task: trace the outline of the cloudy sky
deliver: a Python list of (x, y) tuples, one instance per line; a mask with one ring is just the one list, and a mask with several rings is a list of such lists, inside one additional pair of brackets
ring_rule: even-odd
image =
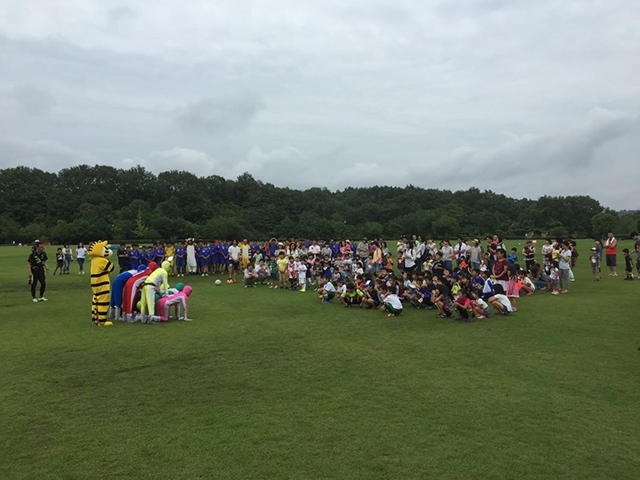
[(587, 194), (614, 208), (640, 208), (640, 2), (629, 0), (435, 0), (212, 1), (0, 0), (0, 168), (24, 164), (53, 171), (77, 164), (142, 165), (156, 172), (175, 168), (233, 178), (247, 170), (259, 180), (296, 188), (415, 184), (426, 187), (457, 189), (473, 186), (519, 197)]

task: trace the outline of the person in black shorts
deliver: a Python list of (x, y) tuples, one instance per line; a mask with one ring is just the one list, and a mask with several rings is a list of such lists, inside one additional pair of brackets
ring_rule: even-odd
[[(46, 275), (49, 270), (47, 262), (48, 258), (43, 245), (38, 244), (28, 258), (28, 269), (29, 275), (32, 279), (31, 286), (32, 302), (47, 301), (44, 295), (46, 287)], [(36, 288), (38, 283), (40, 283), (39, 297), (36, 299)]]

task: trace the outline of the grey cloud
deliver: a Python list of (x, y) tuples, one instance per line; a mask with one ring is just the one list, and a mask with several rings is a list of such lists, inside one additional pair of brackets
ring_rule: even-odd
[(264, 104), (260, 99), (250, 95), (234, 94), (224, 97), (200, 99), (179, 109), (176, 116), (176, 124), (185, 132), (191, 134), (199, 133), (212, 134), (223, 133), (245, 127), (255, 115), (265, 108)]
[(107, 15), (108, 20), (112, 23), (131, 18), (136, 17), (136, 13), (131, 7), (124, 5), (120, 6), (114, 7), (108, 10)]
[[(103, 2), (89, 0), (84, 10), (46, 1), (31, 11), (21, 2), (9, 2), (0, 21), (0, 86), (0, 121), (6, 138), (20, 138), (23, 144), (9, 156), (0, 152), (0, 168), (20, 158), (46, 162), (48, 169), (59, 169), (88, 155), (98, 163), (140, 162), (153, 168), (180, 164), (196, 173), (211, 171), (233, 178), (241, 166), (265, 181), (296, 188), (377, 184), (414, 185), (454, 189), (475, 186), (517, 196), (574, 193), (590, 194), (616, 208), (640, 208), (626, 185), (638, 185), (640, 177), (635, 168), (640, 142), (638, 130), (640, 65), (637, 53), (640, 48), (640, 4), (626, 0), (584, 3), (538, 0), (475, 2), (471, 0), (434, 2), (369, 0), (310, 2), (279, 0), (276, 5), (249, 1), (201, 3), (158, 0), (151, 10), (144, 1), (132, 0), (110, 10)], [(15, 85), (36, 87), (45, 97), (23, 93), (19, 102)], [(74, 29), (67, 25), (69, 14), (75, 17)]]
[(54, 103), (53, 96), (47, 91), (31, 85), (20, 85), (15, 88), (14, 94), (22, 113), (29, 115), (38, 115), (50, 110)]

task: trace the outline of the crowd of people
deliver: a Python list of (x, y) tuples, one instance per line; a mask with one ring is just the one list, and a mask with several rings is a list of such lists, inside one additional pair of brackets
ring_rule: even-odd
[[(456, 319), (469, 321), (495, 314), (506, 315), (518, 310), (518, 297), (532, 295), (537, 291), (546, 291), (553, 295), (568, 294), (574, 277), (573, 269), (580, 255), (572, 238), (545, 239), (540, 246), (536, 240), (527, 240), (520, 251), (516, 248), (507, 249), (499, 236), (487, 236), (484, 243), (477, 239), (468, 242), (459, 236), (454, 243), (445, 239), (439, 243), (416, 235), (399, 239), (395, 246), (395, 256), (384, 240), (363, 238), (360, 242), (342, 241), (292, 240), (280, 242), (273, 238), (266, 242), (206, 241), (190, 238), (178, 243), (157, 243), (147, 246), (121, 244), (117, 250), (118, 263), (121, 272), (154, 262), (160, 264), (167, 259), (170, 263), (169, 275), (227, 276), (227, 283), (236, 283), (240, 274), (245, 289), (263, 285), (269, 288), (305, 292), (312, 288), (324, 303), (336, 302), (346, 307), (379, 308), (389, 316), (398, 316), (405, 308), (436, 309), (439, 317), (451, 317), (457, 313)], [(596, 240), (589, 257), (593, 281), (600, 281), (603, 258), (611, 276), (617, 276), (617, 240), (611, 232), (605, 241)], [(640, 239), (634, 231), (635, 247), (634, 253), (624, 249), (625, 279), (633, 279), (634, 264), (632, 254), (636, 255), (635, 268), (640, 275)], [(66, 244), (56, 252), (56, 271), (68, 275), (74, 254)], [(81, 275), (86, 250), (80, 242), (75, 253)], [(30, 280), (38, 267), (30, 256)], [(35, 280), (32, 285), (32, 296), (36, 302)], [(40, 262), (46, 269), (46, 252)], [(37, 279), (44, 286), (44, 279), (37, 275)], [(43, 289), (39, 298), (44, 300)]]

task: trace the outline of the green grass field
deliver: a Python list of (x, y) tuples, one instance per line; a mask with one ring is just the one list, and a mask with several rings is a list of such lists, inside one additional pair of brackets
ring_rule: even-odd
[(587, 263), (589, 241), (578, 244), (581, 256), (570, 295), (521, 297), (518, 314), (464, 324), (435, 318), (435, 312), (408, 310), (398, 318), (388, 319), (378, 312), (320, 304), (314, 294), (213, 284), (213, 278), (193, 278), (190, 314), (194, 321), (152, 325), (116, 323), (112, 328), (91, 327), (89, 275), (79, 276), (74, 262), (71, 276), (48, 278), (47, 303), (31, 303), (26, 272), (27, 247), (0, 247), (0, 308), (0, 479), (118, 479), (333, 479), (516, 478), (637, 479), (640, 473), (640, 324), (638, 298), (640, 283), (604, 276), (602, 282), (592, 282)]

